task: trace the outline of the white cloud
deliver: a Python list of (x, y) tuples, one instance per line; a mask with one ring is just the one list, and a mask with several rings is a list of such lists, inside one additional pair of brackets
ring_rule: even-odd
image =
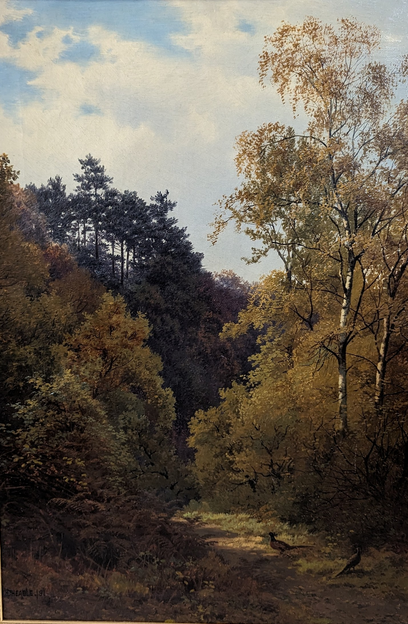
[(18, 21), (24, 18), (23, 17), (32, 13), (32, 10), (28, 9), (17, 9), (12, 3), (7, 0), (0, 0), (0, 25), (5, 24), (12, 21)]
[[(257, 63), (265, 34), (271, 33), (282, 20), (300, 21), (317, 7), (319, 16), (327, 20), (328, 4), (316, 0), (300, 1), (232, 0), (171, 0), (186, 25), (186, 33), (173, 35), (173, 42), (189, 54), (170, 55), (148, 43), (125, 40), (116, 33), (95, 25), (87, 32), (87, 42), (99, 48), (101, 54), (86, 64), (56, 61), (67, 47), (67, 34), (75, 43), (81, 39), (72, 29), (55, 29), (40, 38), (36, 27), (18, 47), (11, 47), (5, 35), (0, 34), (0, 57), (13, 62), (22, 69), (36, 71), (36, 76), (30, 83), (42, 92), (42, 99), (20, 107), (19, 116), (14, 118), (0, 114), (2, 137), (1, 151), (8, 152), (12, 161), (21, 172), (22, 182), (40, 183), (58, 173), (72, 186), (72, 175), (79, 167), (77, 160), (89, 152), (101, 159), (119, 187), (135, 189), (146, 199), (159, 189), (169, 188), (174, 199), (179, 201), (177, 215), (182, 225), (187, 225), (197, 250), (206, 252), (206, 265), (215, 270), (230, 267), (251, 278), (271, 267), (273, 261), (266, 260), (261, 268), (240, 266), (239, 257), (249, 254), (250, 244), (243, 238), (222, 238), (219, 246), (210, 247), (206, 240), (216, 200), (232, 191), (236, 183), (233, 146), (236, 136), (245, 129), (254, 129), (264, 121), (277, 120), (293, 124), (290, 110), (284, 108), (273, 89), (262, 90), (258, 84)], [(80, 112), (83, 105), (95, 107), (101, 114), (84, 115)], [(241, 23), (250, 24), (249, 33), (239, 30)], [(334, 11), (332, 5), (333, 22), (340, 10)], [(24, 12), (19, 11), (16, 18), (20, 19)]]
[(12, 48), (9, 54), (11, 59), (21, 68), (32, 71), (42, 71), (56, 61), (57, 61), (62, 52), (68, 48), (69, 44), (64, 39), (68, 36), (73, 40), (79, 40), (74, 34), (72, 29), (61, 30), (56, 28), (49, 34), (43, 34), (41, 28), (37, 27), (32, 30), (20, 45), (16, 48)]

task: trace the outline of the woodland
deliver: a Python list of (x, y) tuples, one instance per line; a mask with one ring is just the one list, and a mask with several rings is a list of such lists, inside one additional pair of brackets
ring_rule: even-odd
[[(130, 190), (118, 191), (101, 161), (90, 154), (80, 159), (71, 194), (58, 174), (40, 186), (19, 186), (18, 173), (6, 154), (0, 156), (0, 453), (1, 475), (0, 489), (4, 614), (5, 618), (233, 622), (298, 622), (407, 622), (407, 614), (408, 492), (408, 102), (401, 97), (408, 72), (408, 58), (389, 68), (377, 59), (381, 38), (378, 29), (343, 18), (335, 27), (310, 18), (300, 25), (283, 24), (266, 40), (259, 62), (260, 86), (277, 91), (285, 103), (308, 120), (301, 133), (274, 120), (238, 136), (236, 147), (237, 189), (221, 200), (210, 235), (213, 244), (229, 223), (253, 241), (252, 263), (274, 250), (283, 266), (251, 285), (230, 271), (210, 273), (172, 213), (176, 205), (166, 189), (147, 200)], [(267, 534), (273, 530), (305, 548), (288, 560), (303, 580), (293, 579), (302, 590), (311, 583), (303, 602), (290, 610), (279, 584), (289, 569), (268, 551)], [(323, 585), (352, 605), (357, 594), (368, 602), (383, 600), (375, 617), (323, 612), (309, 600)], [(330, 577), (357, 546), (362, 552), (361, 568), (334, 581)], [(27, 587), (38, 595), (30, 600), (18, 590)], [(227, 537), (234, 541), (228, 553), (219, 544)]]

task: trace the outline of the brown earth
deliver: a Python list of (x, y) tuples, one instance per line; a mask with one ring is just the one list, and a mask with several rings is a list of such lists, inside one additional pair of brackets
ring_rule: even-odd
[[(294, 624), (366, 624), (408, 624), (408, 603), (405, 597), (391, 594), (381, 595), (370, 585), (369, 572), (364, 570), (364, 556), (359, 567), (355, 570), (338, 578), (316, 576), (296, 569), (296, 562), (300, 558), (310, 556), (306, 549), (283, 554), (278, 553), (269, 548), (266, 538), (240, 535), (226, 531), (217, 526), (197, 523), (194, 530), (213, 547), (233, 569), (240, 570), (245, 569), (248, 576), (261, 581), (263, 586), (268, 588), (264, 597), (265, 601), (274, 601), (279, 607), (280, 618)], [(361, 580), (364, 588), (353, 586), (352, 578)], [(254, 613), (254, 624), (257, 619)], [(308, 551), (313, 555), (313, 550)]]
[[(398, 568), (398, 581), (406, 574), (406, 582), (399, 582), (399, 590), (388, 581), (390, 577), (382, 576), (381, 558), (377, 552), (375, 575), (372, 570), (373, 555), (363, 554), (361, 563), (354, 572), (333, 579), (335, 573), (341, 569), (341, 559), (333, 559), (333, 553), (323, 553), (322, 544), (315, 545), (281, 554), (271, 549), (266, 538), (261, 536), (245, 536), (208, 523), (192, 523), (193, 530), (207, 542), (224, 563), (212, 562), (233, 581), (229, 590), (225, 579), (218, 590), (201, 588), (195, 593), (174, 596), (173, 590), (159, 599), (137, 599), (133, 596), (105, 596), (99, 592), (76, 593), (75, 577), (64, 580), (62, 569), (57, 585), (48, 590), (45, 598), (4, 598), (4, 617), (11, 620), (89, 620), (133, 622), (231, 622), (242, 624), (408, 624), (408, 576), (406, 562)], [(6, 564), (3, 577), (3, 587), (33, 586), (34, 578), (32, 567), (25, 569), (23, 563), (16, 561), (14, 573)], [(178, 518), (173, 521), (187, 524), (186, 519)], [(36, 579), (42, 584), (40, 568)], [(236, 595), (243, 587), (244, 595)]]

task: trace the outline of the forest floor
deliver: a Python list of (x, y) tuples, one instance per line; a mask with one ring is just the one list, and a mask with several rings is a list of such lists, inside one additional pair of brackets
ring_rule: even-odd
[[(22, 551), (17, 558), (3, 558), (3, 593), (4, 615), (6, 619), (57, 620), (97, 620), (131, 622), (195, 622), (245, 624), (408, 624), (408, 552), (402, 550), (398, 553), (389, 549), (364, 548), (360, 565), (353, 571), (335, 578), (352, 552), (351, 541), (320, 534), (310, 534), (306, 527), (285, 525), (272, 518), (264, 524), (245, 514), (218, 514), (209, 512), (183, 511), (171, 519), (185, 535), (193, 533), (210, 546), (201, 557), (194, 553), (184, 566), (175, 569), (170, 561), (134, 567), (120, 571), (114, 569), (101, 574), (91, 568), (79, 572), (74, 569), (75, 562), (46, 555), (41, 561)], [(278, 534), (278, 538), (293, 545), (301, 547), (282, 554), (270, 549), (267, 536), (271, 529)], [(21, 588), (33, 588), (33, 596), (21, 595)], [(9, 590), (20, 590), (18, 596)]]
[[(291, 544), (302, 544), (307, 547), (282, 554), (272, 550), (265, 536), (245, 534), (223, 527), (223, 514), (213, 516), (217, 522), (201, 521), (201, 516), (178, 520), (191, 523), (197, 534), (208, 542), (232, 569), (262, 583), (263, 587), (267, 587), (262, 597), (266, 602), (271, 601), (276, 605), (280, 621), (287, 621), (294, 624), (349, 624), (355, 622), (361, 624), (408, 624), (408, 578), (407, 557), (373, 549), (363, 554), (361, 563), (355, 570), (335, 578), (335, 574), (341, 570), (347, 558), (343, 559), (319, 538), (314, 536), (291, 538)], [(289, 540), (284, 534), (281, 539)], [(254, 623), (257, 618), (254, 612)]]

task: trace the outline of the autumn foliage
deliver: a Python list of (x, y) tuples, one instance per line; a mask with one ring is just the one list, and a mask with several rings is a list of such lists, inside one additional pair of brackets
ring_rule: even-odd
[(382, 539), (391, 531), (402, 531), (406, 509), (404, 502), (408, 473), (407, 386), (403, 379), (407, 355), (406, 319), (408, 249), (406, 204), (408, 175), (407, 103), (396, 101), (396, 91), (406, 78), (406, 61), (390, 69), (375, 59), (381, 37), (376, 29), (342, 18), (336, 28), (309, 17), (299, 26), (284, 23), (265, 42), (259, 65), (261, 85), (270, 81), (295, 112), (302, 108), (309, 121), (303, 133), (277, 122), (266, 123), (255, 131), (243, 133), (237, 140), (236, 166), (244, 182), (228, 197), (223, 198), (214, 226), (213, 241), (230, 220), (254, 240), (253, 261), (273, 250), (280, 256), (284, 268), (264, 278), (254, 290), (249, 306), (240, 315), (239, 323), (225, 326), (224, 336), (235, 337), (255, 327), (259, 332), (259, 353), (252, 357), (253, 369), (245, 386), (235, 385), (224, 391), (220, 407), (197, 414), (191, 425), (191, 443), (196, 449), (197, 474), (205, 490), (214, 494), (218, 478), (229, 492), (230, 505), (275, 506), (286, 519), (311, 522), (320, 526)]

